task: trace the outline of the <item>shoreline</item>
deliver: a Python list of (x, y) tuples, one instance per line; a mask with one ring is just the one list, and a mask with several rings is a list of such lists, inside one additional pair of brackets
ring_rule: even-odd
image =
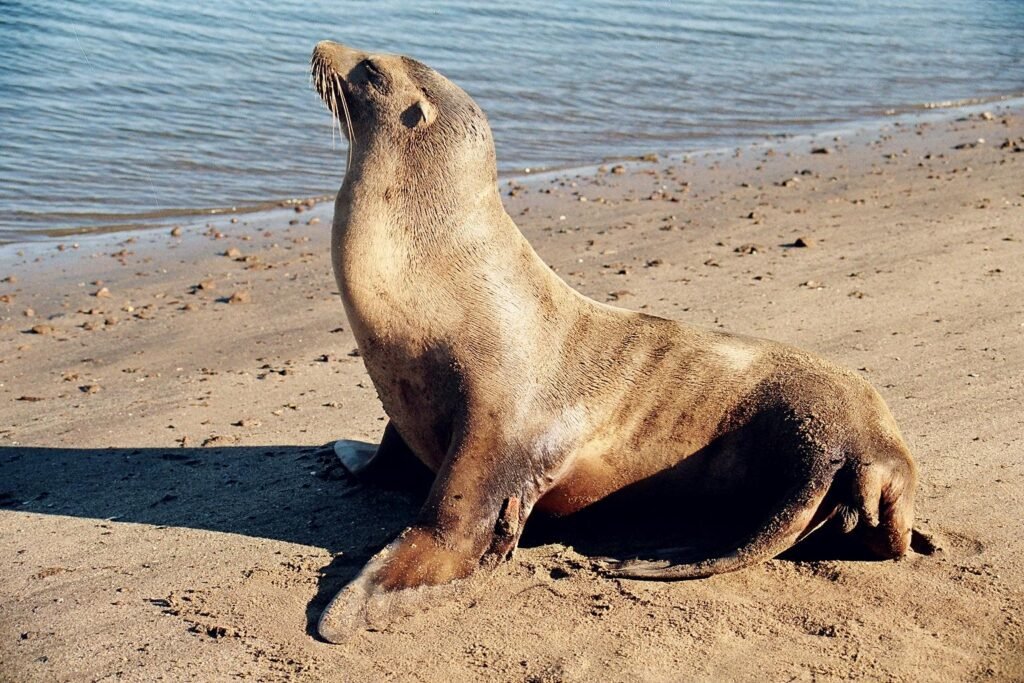
[[(849, 120), (807, 124), (802, 132), (770, 134), (732, 144), (686, 150), (653, 151), (645, 155), (626, 157), (609, 157), (596, 163), (590, 162), (575, 165), (512, 170), (499, 173), (499, 182), (511, 181), (524, 184), (566, 174), (589, 174), (606, 165), (647, 163), (645, 157), (654, 156), (663, 162), (678, 161), (686, 157), (730, 153), (736, 150), (752, 150), (762, 147), (823, 137), (864, 135), (891, 125), (914, 125), (919, 122), (938, 122), (958, 116), (976, 114), (993, 107), (1015, 108), (1024, 105), (1024, 93), (1007, 94), (904, 106), (881, 110), (876, 116)], [(53, 245), (63, 242), (75, 242), (101, 235), (125, 236), (178, 227), (184, 230), (195, 230), (231, 218), (259, 220), (278, 211), (311, 201), (319, 203), (333, 200), (333, 193), (272, 199), (245, 205), (191, 209), (183, 208), (167, 209), (151, 217), (132, 214), (117, 215), (119, 222), (87, 227), (70, 227), (27, 231), (19, 239), (18, 235), (0, 239), (0, 259), (6, 250), (32, 244)]]
[[(385, 420), (336, 293), (329, 257), (331, 202), (184, 230), (177, 238), (155, 230), (82, 239), (78, 247), (13, 245), (0, 250), (0, 677), (23, 680), (473, 680), (1015, 680), (1024, 675), (1024, 476), (1021, 404), (1024, 370), (1024, 110), (1023, 103), (910, 124), (896, 122), (854, 135), (825, 135), (618, 166), (500, 181), (505, 206), (539, 254), (569, 285), (593, 299), (698, 326), (779, 340), (806, 349), (864, 375), (886, 399), (919, 465), (918, 524), (938, 539), (942, 553), (883, 563), (833, 556), (782, 558), (707, 580), (667, 583), (610, 580), (591, 570), (591, 549), (567, 524), (539, 532), (493, 573), (463, 583), (452, 600), (378, 632), (359, 633), (342, 648), (315, 639), (316, 617), (334, 592), (416, 515), (417, 497), (360, 485), (344, 477), (321, 445), (342, 438), (377, 442)], [(636, 552), (623, 533), (621, 553)]]

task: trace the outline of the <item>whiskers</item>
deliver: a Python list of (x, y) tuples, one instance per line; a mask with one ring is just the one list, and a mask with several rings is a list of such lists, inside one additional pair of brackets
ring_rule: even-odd
[[(342, 125), (340, 113), (344, 114), (345, 131), (349, 142), (348, 149), (346, 171), (351, 168), (354, 131), (350, 113), (341, 79), (318, 55), (314, 54), (311, 63), (311, 79), (315, 89), (332, 113), (332, 145), (334, 140), (334, 121), (338, 122), (339, 134), (341, 134), (340, 126)], [(337, 111), (340, 101), (342, 112)]]

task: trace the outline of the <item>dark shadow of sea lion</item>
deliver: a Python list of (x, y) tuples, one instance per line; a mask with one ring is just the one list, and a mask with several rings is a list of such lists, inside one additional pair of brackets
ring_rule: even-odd
[[(26, 447), (0, 447), (0, 510), (5, 510), (197, 529), (251, 536), (325, 548), (336, 557), (321, 569), (317, 591), (306, 607), (307, 632), (316, 638), (317, 619), (332, 596), (358, 573), (365, 563), (417, 515), (433, 475), (414, 460), (405, 472), (363, 472), (357, 479), (344, 470), (330, 446), (248, 446), (205, 448), (119, 448), (85, 449)], [(771, 489), (723, 491), (717, 496), (700, 495), (699, 485), (681, 486), (681, 482), (694, 480), (702, 464), (699, 453), (670, 471), (630, 487), (577, 514), (559, 519), (536, 515), (528, 522), (520, 547), (561, 542), (589, 556), (646, 557), (660, 548), (686, 546), (705, 553), (727, 539), (739, 537), (772, 499)], [(851, 555), (850, 543), (829, 543), (829, 534), (815, 535), (783, 556), (783, 560), (871, 559), (865, 555)]]

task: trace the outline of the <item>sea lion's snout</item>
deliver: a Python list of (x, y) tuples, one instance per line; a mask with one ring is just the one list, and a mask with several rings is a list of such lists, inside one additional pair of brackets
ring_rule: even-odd
[(311, 71), (314, 87), (323, 101), (336, 115), (340, 114), (340, 98), (351, 95), (349, 76), (358, 64), (368, 56), (364, 53), (331, 41), (321, 41), (314, 48), (311, 59)]
[(351, 80), (351, 76), (358, 66), (365, 63), (369, 56), (365, 53), (332, 41), (324, 40), (315, 45), (311, 58), (311, 73), (314, 86), (318, 94), (341, 125), (343, 134), (350, 141), (354, 138), (352, 107), (354, 103)]
[(337, 76), (343, 81), (347, 82), (349, 75), (356, 66), (370, 55), (366, 53), (329, 40), (317, 42), (312, 54), (311, 65), (315, 79), (319, 75), (327, 77)]

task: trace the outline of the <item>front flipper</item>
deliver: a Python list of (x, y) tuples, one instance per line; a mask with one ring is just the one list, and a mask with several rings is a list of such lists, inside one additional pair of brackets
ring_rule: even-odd
[(444, 539), (436, 529), (419, 526), (409, 527), (394, 541), (374, 556), (361, 571), (359, 575), (335, 596), (322, 614), (318, 624), (318, 632), (324, 640), (336, 644), (344, 642), (359, 630), (384, 630), (397, 619), (410, 615), (456, 592), (458, 580), (468, 577), (480, 566), (493, 567), (510, 558), (518, 539), (521, 526), (518, 498), (508, 499), (495, 523), (490, 545), (482, 552), (477, 544)]
[(433, 478), (433, 474), (415, 455), (390, 421), (384, 429), (379, 445), (375, 446), (366, 442), (351, 440), (341, 440), (334, 442), (333, 449), (336, 456), (345, 469), (360, 480), (387, 487), (398, 488), (415, 488)]
[(470, 575), (474, 567), (465, 555), (447, 548), (426, 528), (410, 527), (369, 561), (357, 576), (336, 595), (321, 615), (318, 625), (318, 634), (328, 642), (338, 644), (345, 642), (360, 630), (383, 630), (397, 619), (414, 613), (426, 603), (453, 591), (451, 581)]
[(397, 619), (427, 606), (458, 588), (452, 582), (468, 577), (482, 566), (491, 567), (510, 557), (529, 513), (538, 498), (529, 459), (479, 439), (452, 450), (442, 466), (420, 515), (419, 521), (371, 559), (357, 577), (338, 593), (321, 616), (318, 631), (325, 640), (335, 643), (343, 642), (360, 629), (383, 629)]
[(377, 450), (373, 444), (353, 440), (343, 439), (333, 442), (333, 448), (335, 455), (342, 465), (350, 474), (358, 476), (369, 467), (376, 454)]

